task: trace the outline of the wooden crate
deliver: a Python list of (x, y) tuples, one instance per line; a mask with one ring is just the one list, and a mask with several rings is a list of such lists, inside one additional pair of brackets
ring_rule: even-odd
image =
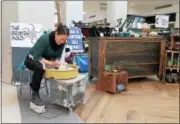
[(123, 70), (128, 72), (128, 78), (143, 77), (153, 75), (157, 75), (160, 79), (162, 78), (164, 54), (165, 52), (165, 40), (161, 38), (117, 38), (110, 37), (106, 38), (90, 38), (89, 41), (89, 76), (92, 77), (98, 77), (98, 84), (104, 83), (102, 81), (102, 79), (103, 73), (105, 69), (105, 65), (108, 64), (114, 65), (118, 65), (122, 66)]

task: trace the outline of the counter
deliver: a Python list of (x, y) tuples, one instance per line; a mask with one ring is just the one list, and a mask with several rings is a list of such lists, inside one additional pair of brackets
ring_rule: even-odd
[(145, 77), (145, 76), (156, 75), (161, 79), (162, 77), (163, 68), (163, 64), (165, 49), (165, 40), (161, 38), (126, 38), (108, 37), (104, 37), (102, 38), (90, 38), (89, 41), (89, 78), (93, 77), (97, 77), (98, 79), (98, 85), (102, 83), (102, 76), (104, 71), (105, 65), (120, 65), (123, 69), (123, 70), (128, 72), (128, 78)]

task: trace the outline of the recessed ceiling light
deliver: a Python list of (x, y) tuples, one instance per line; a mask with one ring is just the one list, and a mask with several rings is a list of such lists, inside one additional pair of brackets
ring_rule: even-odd
[(84, 15), (86, 12), (83, 12)]

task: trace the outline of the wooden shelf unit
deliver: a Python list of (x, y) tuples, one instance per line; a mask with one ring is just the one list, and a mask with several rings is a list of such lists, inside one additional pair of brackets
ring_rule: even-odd
[[(168, 55), (166, 54), (171, 53), (171, 60), (173, 63), (174, 59), (174, 55), (178, 55), (178, 60), (177, 60), (179, 64), (180, 62), (180, 51), (176, 50), (174, 50), (175, 43), (176, 41), (175, 42), (174, 37), (180, 37), (180, 36), (175, 36), (177, 35), (173, 36), (172, 34), (171, 38), (171, 42), (170, 45), (171, 43), (170, 50), (166, 50), (165, 55), (164, 63), (163, 76), (163, 80), (166, 84), (167, 83), (169, 82), (166, 82), (165, 78), (166, 76), (166, 71), (168, 70), (173, 71), (171, 70), (176, 70), (178, 74), (180, 71), (180, 64), (179, 67), (171, 67), (167, 66), (168, 59)], [(180, 77), (179, 78), (180, 80)]]
[(171, 49), (169, 50), (173, 50), (175, 46), (175, 41), (176, 43), (175, 39), (174, 41), (175, 37), (180, 37), (180, 36), (176, 35), (172, 35), (171, 38), (171, 48), (170, 46)]
[(179, 69), (177, 66), (176, 68), (172, 67), (164, 67), (167, 69), (179, 70), (178, 69), (180, 70), (180, 66)]
[(171, 53), (180, 53), (180, 51), (172, 50), (166, 50), (166, 52)]

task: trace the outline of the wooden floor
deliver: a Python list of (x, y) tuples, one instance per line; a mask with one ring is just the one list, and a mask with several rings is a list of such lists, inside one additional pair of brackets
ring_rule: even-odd
[(95, 89), (95, 84), (90, 84), (89, 88), (86, 90), (85, 103), (77, 106), (74, 110), (85, 122), (90, 123), (127, 123), (179, 123), (179, 85), (166, 85), (160, 82), (146, 79), (138, 80), (130, 82), (128, 86), (128, 91), (117, 94), (112, 94), (105, 92), (100, 92)]

